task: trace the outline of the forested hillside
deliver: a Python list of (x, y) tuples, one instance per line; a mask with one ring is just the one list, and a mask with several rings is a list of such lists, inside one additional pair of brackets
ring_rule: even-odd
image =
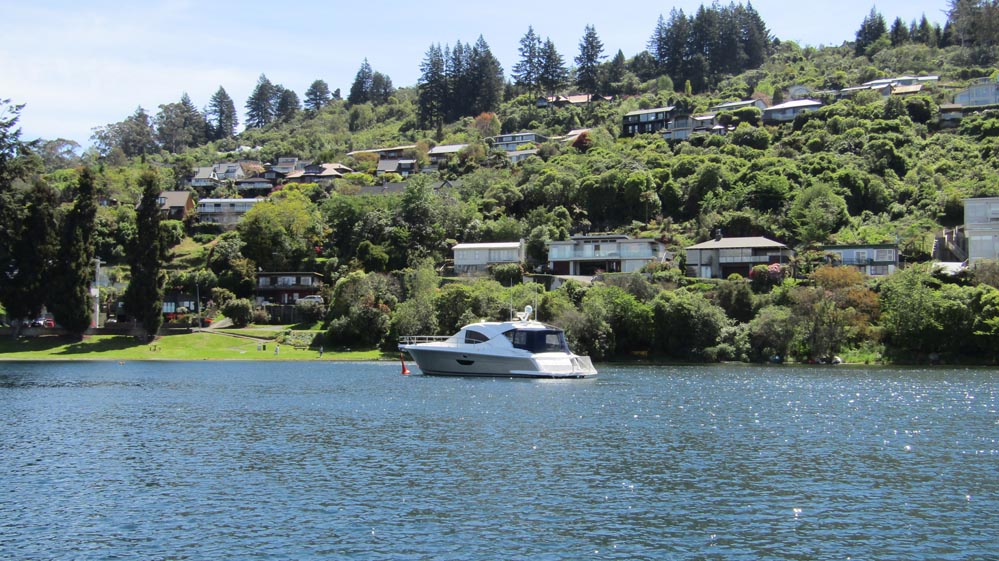
[[(956, 129), (942, 126), (940, 107), (978, 78), (995, 79), (999, 16), (993, 2), (953, 1), (946, 26), (887, 19), (873, 9), (840, 46), (806, 47), (774, 37), (751, 5), (703, 6), (692, 15), (676, 10), (649, 24), (648, 50), (628, 55), (603, 44), (595, 27), (588, 26), (572, 56), (529, 28), (520, 41), (520, 59), (506, 73), (482, 36), (473, 44), (432, 44), (424, 53), (419, 84), (398, 88), (364, 59), (346, 97), (319, 78), (301, 96), (261, 75), (240, 119), (236, 103), (221, 86), (203, 111), (185, 95), (151, 114), (141, 107), (122, 121), (97, 128), (93, 147), (80, 156), (67, 141), (22, 142), (16, 130), (17, 107), (6, 102), (3, 170), (4, 216), (17, 225), (3, 242), (4, 284), (0, 300), (15, 317), (29, 317), (52, 297), (27, 268), (18, 241), (39, 231), (31, 220), (60, 224), (94, 181), (92, 252), (128, 281), (143, 228), (135, 205), (158, 190), (188, 190), (196, 168), (229, 161), (260, 173), (281, 157), (345, 165), (355, 170), (329, 184), (281, 184), (231, 232), (190, 221), (159, 224), (164, 287), (182, 290), (216, 288), (216, 301), (251, 297), (256, 270), (315, 270), (325, 275), (328, 309), (319, 310), (330, 344), (393, 345), (395, 335), (417, 331), (449, 333), (468, 318), (505, 315), (511, 290), (521, 306), (535, 297), (524, 288), (505, 289), (494, 281), (437, 285), (454, 243), (526, 240), (528, 274), (545, 266), (545, 243), (586, 232), (616, 232), (662, 240), (677, 257), (645, 275), (544, 293), (543, 318), (563, 324), (579, 349), (600, 358), (650, 353), (685, 359), (763, 359), (775, 355), (818, 359), (846, 349), (911, 357), (945, 352), (991, 359), (999, 328), (999, 297), (986, 267), (962, 279), (940, 281), (918, 266), (880, 283), (846, 272), (829, 272), (816, 246), (835, 243), (897, 243), (908, 265), (931, 261), (934, 236), (963, 221), (963, 198), (999, 195), (999, 113), (989, 106), (965, 112)], [(797, 249), (799, 257), (774, 278), (703, 283), (684, 278), (684, 248), (720, 232), (727, 236), (765, 236)], [(802, 93), (824, 105), (785, 124), (764, 123), (759, 109), (720, 112), (715, 117), (727, 134), (696, 134), (684, 140), (666, 140), (659, 134), (622, 135), (623, 115), (642, 108), (673, 107), (694, 116), (724, 102), (757, 99), (772, 106)], [(432, 173), (409, 177), (397, 194), (360, 195), (361, 187), (404, 180), (395, 174), (376, 175), (377, 157), (356, 151), (406, 145), (405, 154), (424, 168), (435, 145), (466, 145)], [(516, 163), (490, 143), (495, 135), (525, 130), (546, 136), (535, 155)], [(844, 91), (872, 80), (908, 75), (939, 77), (912, 95), (883, 95), (876, 90)], [(232, 182), (196, 192), (197, 198), (237, 196)], [(589, 96), (584, 103), (538, 103), (569, 93)], [(12, 301), (38, 302), (22, 313)], [(928, 307), (911, 315), (914, 298)], [(521, 272), (505, 270), (496, 276), (519, 278)], [(570, 143), (558, 139), (575, 130)]]

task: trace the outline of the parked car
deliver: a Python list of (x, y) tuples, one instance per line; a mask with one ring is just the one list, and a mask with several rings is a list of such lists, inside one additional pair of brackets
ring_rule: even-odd
[(324, 300), (322, 296), (318, 295), (309, 295), (298, 299), (296, 302), (316, 302), (321, 305), (324, 304)]
[(53, 318), (44, 318), (44, 327), (49, 328), (53, 328), (55, 327), (55, 323)]

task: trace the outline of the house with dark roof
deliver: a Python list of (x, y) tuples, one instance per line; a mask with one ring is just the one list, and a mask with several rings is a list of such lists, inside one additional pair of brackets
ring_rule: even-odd
[(625, 114), (623, 118), (623, 123), (622, 136), (628, 137), (638, 134), (653, 133), (669, 128), (669, 122), (676, 110), (674, 106), (656, 108), (632, 111)]
[(285, 176), (285, 183), (314, 183), (322, 185), (328, 185), (335, 179), (343, 177), (344, 174), (353, 172), (352, 169), (339, 163), (322, 163), (320, 164), (308, 164), (302, 169), (292, 171)]
[(725, 238), (718, 235), (715, 239), (686, 247), (686, 276), (701, 278), (725, 278), (734, 273), (747, 277), (751, 269), (756, 265), (783, 264), (788, 263), (795, 252), (782, 243), (762, 237), (739, 237)]
[(193, 195), (190, 191), (164, 191), (159, 194), (158, 201), (162, 217), (166, 219), (175, 220), (184, 220), (195, 208), (195, 203)]

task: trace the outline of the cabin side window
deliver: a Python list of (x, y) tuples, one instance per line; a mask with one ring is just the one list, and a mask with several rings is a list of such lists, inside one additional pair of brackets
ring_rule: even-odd
[(465, 335), (465, 344), (476, 344), (484, 342), (488, 340), (487, 336), (479, 332), (472, 330), (466, 330)]

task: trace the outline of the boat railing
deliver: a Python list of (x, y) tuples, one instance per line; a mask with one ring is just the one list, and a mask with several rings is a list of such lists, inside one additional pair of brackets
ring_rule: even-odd
[(415, 335), (408, 336), (399, 336), (399, 345), (408, 345), (433, 342), (445, 342), (452, 338), (449, 336), (416, 335)]

